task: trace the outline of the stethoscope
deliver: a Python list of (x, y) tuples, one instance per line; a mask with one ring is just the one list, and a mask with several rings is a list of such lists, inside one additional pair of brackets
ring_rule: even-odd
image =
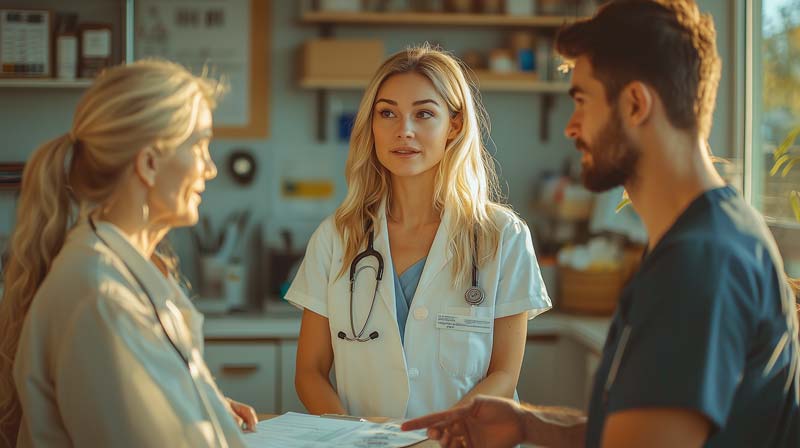
[[(350, 265), (349, 284), (350, 336), (344, 331), (339, 331), (337, 335), (339, 339), (354, 342), (368, 342), (376, 339), (380, 336), (378, 331), (372, 331), (368, 335), (364, 335), (375, 304), (378, 288), (383, 275), (384, 263), (382, 255), (373, 248), (374, 232), (371, 228), (368, 235), (368, 241), (366, 249), (355, 256)], [(355, 328), (354, 307), (353, 295), (358, 274), (367, 269), (371, 269), (375, 273), (376, 283), (373, 292), (370, 307), (366, 318), (358, 333)], [(477, 306), (484, 302), (485, 295), (478, 283), (478, 269), (476, 260), (477, 256), (477, 233), (473, 233), (474, 241), (472, 256), (472, 279), (471, 286), (465, 291), (464, 298), (467, 304), (471, 306)], [(374, 257), (377, 261), (377, 268), (369, 264), (358, 267), (359, 263), (369, 257)]]
[[(228, 447), (227, 441), (223, 435), (222, 429), (217, 416), (210, 404), (209, 400), (204, 391), (200, 388), (199, 381), (200, 371), (193, 359), (185, 354), (172, 339), (167, 331), (164, 323), (153, 299), (149, 291), (145, 286), (143, 281), (138, 277), (123, 258), (115, 253), (127, 270), (135, 280), (147, 297), (162, 330), (167, 340), (186, 366), (189, 372), (193, 386), (203, 406), (211, 421), (217, 442), (219, 447)], [(90, 216), (88, 220), (91, 228), (97, 238), (113, 253), (114, 252), (110, 245), (99, 233), (93, 220)], [(175, 317), (176, 311), (176, 307), (168, 298), (166, 301), (168, 311)]]

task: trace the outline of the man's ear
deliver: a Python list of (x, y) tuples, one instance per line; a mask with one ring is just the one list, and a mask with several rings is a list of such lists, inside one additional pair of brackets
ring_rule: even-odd
[(158, 154), (152, 146), (147, 146), (139, 151), (136, 156), (134, 169), (137, 176), (148, 188), (152, 188), (155, 184), (159, 161)]
[(655, 99), (653, 90), (649, 86), (642, 82), (638, 81), (634, 81), (625, 86), (620, 96), (620, 107), (621, 117), (630, 127), (636, 127), (645, 123), (650, 117), (653, 112)]
[(457, 112), (453, 114), (450, 120), (450, 129), (448, 133), (447, 140), (449, 141), (455, 138), (461, 131), (463, 127), (463, 115), (461, 112)]

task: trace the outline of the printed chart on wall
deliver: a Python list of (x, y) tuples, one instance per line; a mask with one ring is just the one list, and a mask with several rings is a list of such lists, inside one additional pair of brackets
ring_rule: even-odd
[(133, 0), (133, 59), (155, 57), (178, 62), (189, 68), (197, 75), (206, 70), (211, 77), (227, 79), (230, 89), (219, 103), (214, 113), (216, 136), (229, 137), (267, 137), (267, 68), (268, 0)]

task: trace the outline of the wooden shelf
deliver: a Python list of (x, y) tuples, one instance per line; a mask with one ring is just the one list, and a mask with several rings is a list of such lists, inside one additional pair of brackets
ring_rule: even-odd
[(80, 89), (89, 87), (93, 81), (92, 79), (83, 79), (67, 80), (48, 78), (0, 78), (0, 88), (39, 88), (51, 89), (71, 88)]
[[(482, 92), (495, 91), (520, 92), (543, 93), (566, 93), (570, 87), (569, 82), (553, 81), (539, 81), (536, 74), (518, 73), (510, 73), (506, 74), (483, 71), (474, 71), (477, 77), (478, 87)], [(318, 78), (304, 78), (299, 81), (300, 88), (311, 89), (354, 90), (359, 90), (366, 87), (368, 79), (364, 78)]]
[(474, 26), (497, 27), (549, 27), (554, 28), (581, 18), (573, 16), (517, 16), (498, 14), (433, 13), (415, 13), (411, 12), (389, 13), (363, 12), (354, 13), (348, 12), (306, 11), (301, 16), (300, 23), (321, 25), (326, 24), (393, 25), (408, 25)]

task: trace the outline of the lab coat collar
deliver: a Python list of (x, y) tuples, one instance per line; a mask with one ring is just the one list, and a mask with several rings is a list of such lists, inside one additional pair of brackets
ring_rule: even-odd
[[(384, 270), (383, 279), (379, 288), (379, 292), (385, 305), (395, 320), (397, 319), (395, 302), (394, 271), (388, 235), (388, 227), (386, 211), (386, 200), (384, 199), (378, 211), (378, 224), (375, 235), (374, 248), (384, 256)], [(442, 219), (427, 257), (415, 295), (424, 294), (425, 289), (448, 263), (452, 257), (452, 251), (449, 246), (450, 226), (450, 219), (448, 213), (443, 213)]]
[(451, 227), (450, 215), (447, 213), (443, 213), (442, 219), (428, 254), (426, 262), (418, 284), (417, 291), (426, 290), (428, 286), (434, 279), (449, 263), (453, 256), (452, 249), (450, 245)]
[[(386, 213), (386, 199), (384, 199), (379, 207), (377, 216), (379, 220), (374, 227), (374, 249), (380, 253), (384, 261), (384, 269), (382, 279), (379, 284), (378, 292), (383, 302), (395, 322), (397, 319), (397, 313), (395, 304), (394, 269), (390, 248), (388, 233), (388, 225)], [(398, 342), (400, 339), (399, 330), (397, 326), (393, 326)]]

